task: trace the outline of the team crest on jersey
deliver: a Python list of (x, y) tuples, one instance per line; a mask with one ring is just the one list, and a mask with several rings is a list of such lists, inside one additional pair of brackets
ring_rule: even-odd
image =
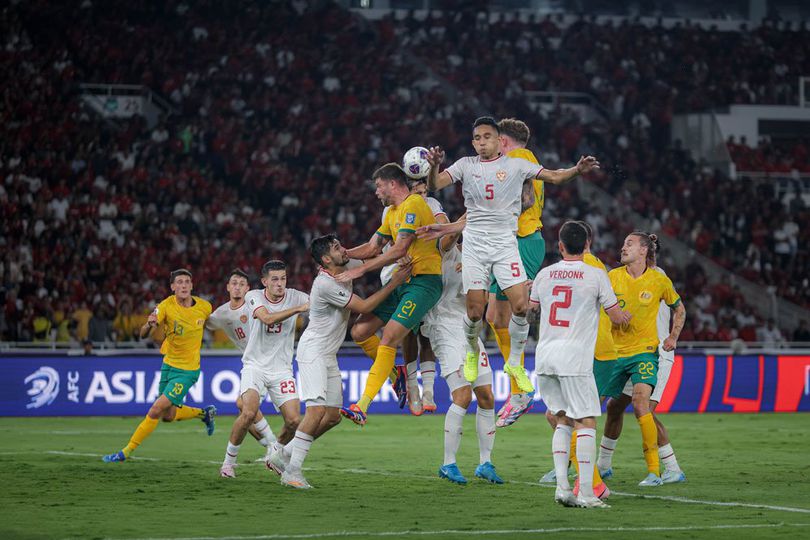
[(503, 182), (506, 178), (506, 172), (502, 170), (501, 170), (497, 172), (496, 175), (497, 180)]
[(416, 217), (414, 213), (406, 213), (406, 218), (405, 220), (406, 224), (414, 224), (415, 222)]
[(240, 322), (244, 324), (247, 323), (248, 319), (246, 315), (245, 316), (244, 314), (240, 316)]
[(653, 296), (651, 292), (646, 290), (639, 292), (639, 302), (643, 304), (649, 304), (652, 300)]
[(204, 324), (205, 320), (203, 319), (197, 319), (196, 324), (198, 326), (202, 326)]

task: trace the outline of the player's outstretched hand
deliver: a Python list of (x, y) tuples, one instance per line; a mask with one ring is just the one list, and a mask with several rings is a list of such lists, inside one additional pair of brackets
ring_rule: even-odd
[(398, 286), (406, 282), (410, 278), (412, 269), (412, 264), (409, 260), (406, 264), (399, 264), (397, 270), (392, 274), (391, 282)]
[(339, 283), (345, 283), (351, 281), (360, 277), (364, 274), (362, 266), (360, 266), (345, 271), (335, 276), (335, 280)]
[(630, 312), (622, 310), (619, 314), (622, 320), (619, 324), (620, 326), (624, 327), (629, 324), (629, 323), (633, 316)]
[(438, 146), (434, 146), (429, 148), (426, 158), (432, 167), (435, 167), (439, 165), (444, 161), (445, 153), (442, 148)]
[(663, 342), (662, 346), (663, 350), (669, 352), (675, 350), (677, 343), (675, 339), (670, 336), (668, 336)]
[(448, 233), (444, 224), (435, 223), (427, 225), (418, 228), (416, 232), (417, 239), (425, 240), (434, 240), (443, 237)]
[(578, 162), (576, 167), (579, 174), (584, 174), (589, 172), (592, 170), (600, 168), (600, 164), (595, 157), (591, 156), (581, 156)]
[(298, 306), (297, 310), (299, 313), (303, 313), (308, 311), (310, 306), (308, 301), (307, 303), (306, 303), (299, 306)]
[(147, 324), (152, 327), (156, 327), (158, 323), (157, 318), (155, 311), (152, 311), (147, 318)]

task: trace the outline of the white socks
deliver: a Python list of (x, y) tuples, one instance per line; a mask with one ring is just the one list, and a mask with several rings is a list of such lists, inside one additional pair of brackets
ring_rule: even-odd
[(491, 461), (491, 455), (494, 444), (496, 428), (495, 423), (495, 414), (493, 409), (483, 409), (479, 407), (476, 413), (476, 427), (479, 444), (479, 448), (480, 464), (486, 463)]
[(277, 439), (270, 428), (266, 418), (262, 417), (262, 419), (257, 422), (253, 425), (262, 438), (258, 442), (263, 446), (267, 448), (274, 442), (276, 442)]
[(229, 440), (227, 446), (225, 458), (223, 464), (227, 464), (234, 465), (237, 463), (237, 458), (239, 450), (241, 445), (232, 445)]
[(426, 361), (421, 363), (421, 372), (423, 388), (423, 394), (429, 394), (432, 400), (436, 372), (436, 361)]
[(456, 455), (461, 442), (463, 420), (466, 413), (465, 409), (453, 403), (449, 407), (445, 417), (445, 424), (444, 428), (445, 432), (444, 441), (444, 461), (443, 465), (448, 465), (456, 462)]
[(406, 364), (407, 378), (407, 382), (408, 392), (411, 393), (413, 389), (418, 389), (418, 361), (414, 361)]
[(570, 492), (571, 488), (568, 478), (568, 470), (570, 442), (572, 434), (572, 427), (559, 423), (554, 432), (552, 440), (552, 447), (553, 459), (556, 475), (558, 488), (562, 489)]
[(287, 446), (291, 448), (291, 455), (289, 469), (296, 471), (300, 471), (304, 461), (308, 453), (314, 439), (312, 436), (299, 430), (297, 430), (293, 439)]
[(520, 366), (520, 361), (524, 351), (529, 332), (529, 325), (525, 316), (521, 317), (512, 314), (508, 328), (510, 336), (511, 347), (508, 360), (508, 364), (513, 367)]
[(676, 472), (682, 472), (677, 462), (674, 451), (670, 443), (665, 445), (658, 448), (659, 458), (663, 466), (664, 470)]
[(600, 444), (599, 456), (597, 462), (597, 466), (600, 471), (604, 471), (612, 467), (612, 456), (615, 450), (618, 440), (609, 438), (603, 435)]
[(579, 494), (581, 497), (590, 498), (594, 497), (593, 486), (593, 479), (596, 450), (596, 430), (588, 428), (577, 429), (576, 455), (579, 466), (579, 473), (580, 487)]
[(464, 326), (465, 336), (467, 340), (467, 351), (475, 353), (476, 355), (480, 355), (479, 342), (479, 338), (483, 325), (482, 319), (474, 322), (469, 319), (465, 313), (463, 320)]

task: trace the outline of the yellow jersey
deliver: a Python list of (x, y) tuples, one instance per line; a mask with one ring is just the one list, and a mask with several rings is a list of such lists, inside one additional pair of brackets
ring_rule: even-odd
[(183, 307), (177, 303), (176, 297), (172, 295), (161, 302), (156, 309), (158, 324), (162, 326), (165, 337), (160, 350), (164, 357), (164, 362), (170, 366), (184, 370), (200, 370), (200, 353), (206, 320), (213, 311), (210, 302), (192, 295), (193, 305), (189, 307)]
[(609, 277), (621, 308), (632, 313), (632, 318), (626, 328), (613, 327), (613, 336), (619, 357), (628, 357), (643, 353), (654, 353), (658, 347), (657, 318), (661, 300), (671, 307), (676, 307), (681, 300), (670, 279), (660, 272), (648, 268), (639, 278), (633, 278), (628, 272), (625, 265), (609, 272)]
[[(542, 228), (542, 223), (541, 218), (544, 205), (544, 182), (540, 180), (534, 179), (533, 184), (535, 195), (535, 204), (521, 213), (518, 219), (518, 227), (517, 236), (522, 237), (530, 235)], [(530, 150), (523, 148), (519, 148), (506, 153), (510, 157), (523, 159), (539, 165), (539, 162)]]
[[(400, 232), (415, 234), (417, 228), (436, 222), (432, 211), (422, 196), (415, 194), (411, 194), (398, 206), (390, 206), (384, 220), (376, 233), (390, 240), (395, 243)], [(433, 275), (441, 275), (441, 267), (442, 259), (436, 241), (426, 241), (415, 237), (406, 251), (413, 263), (412, 275), (428, 274)]]
[[(603, 308), (600, 309), (599, 323), (594, 355), (595, 359), (601, 361), (615, 360), (618, 356), (612, 333), (612, 323), (610, 319)], [(584, 256), (584, 262), (588, 265), (602, 270), (607, 274), (607, 268), (597, 256), (587, 252)]]

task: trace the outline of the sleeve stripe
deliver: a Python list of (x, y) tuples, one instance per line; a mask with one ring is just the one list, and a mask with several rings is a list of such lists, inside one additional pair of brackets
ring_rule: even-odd
[(680, 297), (672, 304), (668, 304), (669, 307), (671, 308), (675, 308), (681, 303), (681, 299)]
[(354, 295), (354, 293), (352, 293), (349, 298), (345, 305), (342, 307), (346, 308), (351, 301)]
[(415, 233), (416, 229), (414, 228), (410, 228), (400, 227), (402, 228), (398, 229), (398, 233), (406, 232), (407, 233)]
[(253, 318), (256, 318), (256, 313), (259, 309), (264, 308), (266, 309), (265, 306), (260, 305), (254, 309), (252, 314)]
[(535, 176), (535, 179), (544, 169), (545, 171), (545, 167), (542, 167), (544, 166), (538, 164), (540, 167), (540, 169)]
[(455, 178), (455, 177), (449, 168), (447, 169), (446, 169), (442, 172), (447, 172), (448, 174), (451, 178), (452, 183), (455, 183), (459, 181), (459, 179)]
[(381, 231), (377, 231), (374, 233), (384, 238), (388, 238), (389, 239), (393, 237), (391, 235), (387, 235), (380, 232)]
[(616, 302), (612, 305), (608, 307), (604, 308), (605, 310), (606, 311), (610, 309), (611, 309), (619, 304), (618, 300), (617, 302)]
[(530, 302), (536, 304), (540, 304), (540, 301), (532, 299), (533, 298), (529, 298)]

